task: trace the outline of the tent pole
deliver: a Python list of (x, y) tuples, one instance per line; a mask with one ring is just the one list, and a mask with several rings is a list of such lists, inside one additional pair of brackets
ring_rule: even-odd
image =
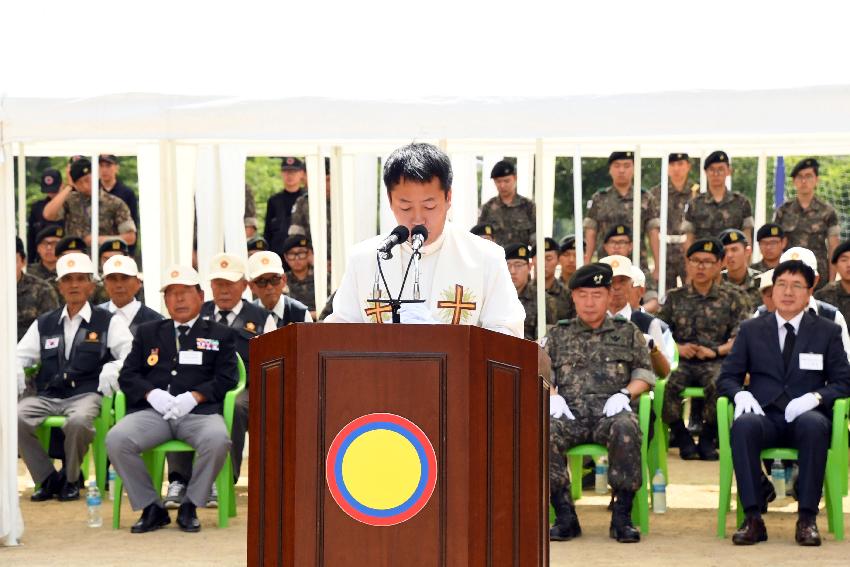
[[(641, 148), (639, 144), (635, 146), (634, 155), (634, 168), (632, 226), (632, 239), (633, 243), (632, 260), (633, 264), (640, 267), (640, 250), (643, 245), (643, 240), (644, 236), (641, 229)], [(597, 234), (597, 242), (604, 238), (603, 234)]]
[(669, 193), (668, 170), (669, 164), (665, 152), (661, 152), (660, 198), (660, 223), (659, 246), (659, 258), (654, 259), (658, 264), (659, 273), (658, 286), (658, 294), (659, 302), (661, 302), (666, 292), (666, 282), (667, 260), (668, 211)]
[(583, 206), (582, 185), (582, 176), (581, 149), (580, 145), (576, 145), (573, 155), (573, 175), (574, 197), (573, 202), (575, 243), (576, 257), (576, 268), (583, 266), (584, 251), (582, 207)]
[[(27, 229), (28, 229), (26, 217), (27, 206), (26, 191), (26, 156), (24, 144), (20, 142), (18, 156), (18, 200), (17, 211), (18, 221), (17, 234), (25, 244), (27, 241)], [(27, 253), (31, 252), (27, 249)]]
[(767, 207), (766, 198), (767, 166), (767, 160), (765, 151), (763, 149), (759, 154), (757, 166), (756, 197), (753, 233), (753, 237), (750, 243), (752, 247), (752, 262), (758, 262), (761, 258), (760, 251), (755, 243), (755, 236), (757, 229), (765, 223), (766, 219), (766, 211)]
[(91, 157), (91, 231), (90, 254), (96, 274), (100, 272), (98, 260), (99, 260), (99, 196), (100, 192), (99, 169), (99, 155), (95, 153)]

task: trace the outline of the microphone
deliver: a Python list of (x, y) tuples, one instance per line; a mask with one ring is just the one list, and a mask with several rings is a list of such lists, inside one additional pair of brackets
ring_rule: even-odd
[(424, 244), (428, 237), (428, 233), (427, 228), (423, 225), (415, 225), (412, 230), (412, 248), (414, 252), (419, 250)]
[(377, 249), (377, 251), (385, 255), (388, 260), (391, 256), (391, 249), (400, 243), (404, 242), (408, 239), (410, 232), (406, 226), (400, 225), (393, 229), (388, 237), (383, 241), (381, 243)]

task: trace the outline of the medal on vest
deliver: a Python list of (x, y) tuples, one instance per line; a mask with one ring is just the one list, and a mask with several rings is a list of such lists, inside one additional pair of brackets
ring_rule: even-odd
[(86, 338), (86, 342), (97, 342), (98, 340), (98, 333), (94, 331), (92, 331), (88, 333)]
[(253, 322), (249, 321), (245, 323), (245, 330), (252, 333), (256, 333), (256, 326)]
[(152, 348), (150, 354), (147, 359), (147, 362), (149, 366), (154, 366), (157, 364), (159, 357), (158, 358), (159, 348)]

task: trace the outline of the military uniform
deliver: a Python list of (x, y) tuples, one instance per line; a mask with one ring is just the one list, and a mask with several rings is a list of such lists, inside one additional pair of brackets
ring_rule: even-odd
[(479, 224), (485, 223), (491, 225), (493, 230), (493, 238), (495, 242), (503, 246), (512, 243), (532, 244), (535, 238), (536, 222), (535, 206), (533, 201), (517, 193), (509, 206), (502, 202), (498, 195), (492, 198), (482, 205), (478, 219)]
[[(309, 214), (309, 194), (305, 193), (298, 198), (292, 208), (291, 222), (288, 231), (289, 235), (302, 235), (311, 240), (311, 234)], [(326, 199), (326, 223), (327, 229), (326, 242), (329, 250), (331, 245), (331, 204), (329, 199)]]
[(777, 266), (768, 266), (763, 259), (758, 262), (754, 263), (750, 266), (751, 270), (759, 273), (763, 273), (769, 271)]
[[(583, 229), (596, 230), (597, 238), (597, 247), (596, 252), (601, 254), (603, 237), (613, 225), (621, 224), (631, 228), (632, 222), (633, 189), (631, 186), (625, 196), (621, 195), (615, 187), (611, 186), (597, 192), (588, 204), (588, 209), (583, 222)], [(660, 223), (658, 205), (653, 196), (648, 191), (641, 191), (641, 234), (646, 234), (653, 229), (659, 229)], [(641, 265), (646, 266), (646, 246), (641, 245)]]
[(844, 317), (845, 321), (850, 321), (850, 294), (844, 288), (841, 281), (834, 281), (827, 284), (813, 294), (816, 299), (825, 302), (837, 308)]
[(749, 303), (749, 311), (751, 312), (762, 304), (762, 299), (760, 291), (760, 282), (759, 277), (762, 273), (752, 268), (747, 268), (747, 274), (741, 283), (732, 282), (729, 278), (727, 269), (721, 272), (721, 279), (725, 282), (740, 289), (746, 297)]
[[(699, 192), (699, 185), (686, 182), (683, 190), (676, 190), (668, 181), (667, 249), (666, 274), (666, 282), (665, 289), (669, 290), (677, 287), (677, 276), (683, 284), (686, 280), (685, 261), (683, 246), (685, 241), (685, 235), (681, 233), (681, 229), (685, 208), (689, 200)], [(661, 186), (657, 185), (649, 191), (659, 208), (659, 227), (660, 224)], [(653, 281), (652, 278), (648, 278), (647, 282)]]
[(835, 209), (829, 204), (814, 196), (808, 208), (803, 210), (797, 199), (783, 203), (776, 211), (774, 215), (774, 222), (783, 228), (787, 241), (787, 248), (798, 246), (809, 249), (814, 253), (818, 263), (818, 272), (821, 277), (821, 283), (829, 279), (829, 271), (827, 241), (829, 237), (840, 235), (840, 227)]
[(24, 272), (17, 284), (17, 338), (19, 342), (34, 320), (41, 315), (59, 307), (58, 297), (52, 286), (44, 280)]
[(304, 279), (300, 280), (290, 271), (286, 273), (289, 291), (288, 295), (292, 298), (308, 306), (309, 310), (312, 312), (316, 310), (315, 299), (314, 269), (310, 267)]
[(27, 265), (27, 273), (45, 281), (55, 281), (56, 277), (56, 272), (55, 267), (52, 271), (48, 269), (40, 262)]
[[(517, 295), (526, 313), (524, 328), (524, 335), (526, 339), (533, 340), (537, 340), (537, 294), (535, 282), (529, 281)], [(549, 294), (544, 295), (546, 302), (546, 318), (547, 324), (556, 322), (557, 307), (554, 300)]]
[(743, 195), (737, 192), (726, 190), (722, 199), (718, 203), (710, 192), (700, 193), (691, 198), (687, 204), (681, 229), (682, 233), (693, 233), (695, 239), (707, 238), (712, 237), (729, 228), (741, 230), (752, 229), (754, 225), (753, 213), (750, 201)]
[(560, 280), (556, 278), (551, 286), (546, 289), (546, 294), (551, 298), (554, 303), (554, 319), (547, 319), (547, 324), (553, 324), (561, 320), (570, 319), (576, 317), (575, 306), (571, 294), (567, 287)]
[[(137, 228), (126, 202), (102, 189), (99, 195), (99, 236), (116, 235), (127, 232), (136, 232)], [(64, 220), (66, 234), (82, 237), (89, 235), (91, 228), (91, 198), (77, 191), (72, 191), (68, 196), (59, 212), (60, 218)]]

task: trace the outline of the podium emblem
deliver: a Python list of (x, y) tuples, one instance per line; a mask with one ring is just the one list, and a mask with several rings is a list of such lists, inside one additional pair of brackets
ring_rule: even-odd
[(398, 415), (386, 413), (374, 413), (362, 416), (352, 421), (337, 434), (329, 448), (326, 461), (326, 481), (332, 497), (339, 507), (353, 519), (372, 526), (391, 526), (409, 520), (425, 507), (434, 491), (437, 475), (436, 456), (432, 445), (425, 433), (414, 423)]

